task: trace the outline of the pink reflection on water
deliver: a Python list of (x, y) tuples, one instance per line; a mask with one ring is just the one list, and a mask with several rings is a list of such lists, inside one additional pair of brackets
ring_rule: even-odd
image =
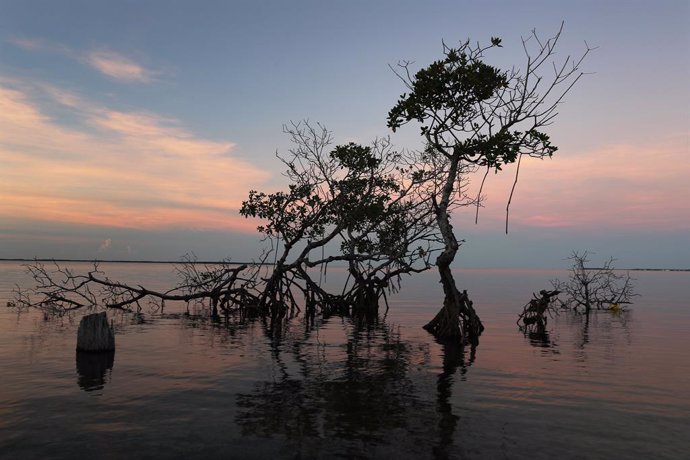
[[(458, 354), (438, 344), (420, 327), (436, 313), (441, 301), (435, 272), (406, 280), (400, 293), (391, 298), (391, 309), (378, 325), (361, 325), (349, 318), (335, 317), (319, 319), (315, 329), (297, 317), (277, 337), (264, 322), (218, 324), (177, 313), (172, 305), (164, 315), (145, 316), (143, 322), (123, 319), (118, 325), (117, 346), (113, 367), (102, 389), (86, 394), (79, 389), (75, 361), (76, 321), (45, 321), (35, 312), (19, 317), (7, 310), (0, 312), (0, 364), (3, 380), (0, 389), (0, 427), (27, 426), (37, 414), (65, 410), (59, 401), (79, 407), (80, 398), (97, 396), (114, 418), (112, 422), (95, 422), (90, 429), (103, 432), (144, 432), (151, 420), (161, 421), (173, 403), (179, 406), (170, 417), (185, 426), (199, 414), (212, 414), (232, 428), (237, 395), (253, 395), (251, 401), (281, 393), (261, 393), (257, 388), (295, 389), (329, 395), (365, 378), (375, 383), (403, 382), (408, 392), (386, 403), (423, 402), (454, 415), (470, 413), (473, 422), (487, 431), (503, 429), (511, 440), (523, 436), (551, 445), (537, 428), (548, 419), (554, 426), (592, 436), (601, 444), (599, 423), (621, 424), (639, 440), (668, 438), (690, 411), (690, 395), (686, 332), (690, 319), (683, 296), (687, 273), (637, 273), (640, 297), (627, 313), (597, 312), (587, 322), (583, 316), (562, 314), (548, 321), (548, 339), (523, 336), (515, 322), (524, 302), (561, 272), (546, 270), (457, 270), (458, 283), (467, 287), (487, 329), (473, 358), (469, 348)], [(113, 267), (119, 276), (142, 280), (142, 284), (165, 285), (170, 279), (169, 267), (142, 267), (135, 264)], [(8, 280), (21, 281), (21, 269), (5, 263), (2, 295), (7, 296)], [(344, 411), (347, 406), (311, 398), (319, 411)], [(485, 434), (465, 439), (492, 452)], [(645, 420), (652, 420), (657, 431), (634, 431)], [(472, 429), (461, 425), (455, 435), (468, 436)], [(33, 401), (47, 397), (40, 407)], [(338, 281), (335, 272), (328, 280)], [(81, 414), (91, 420), (94, 414)]]

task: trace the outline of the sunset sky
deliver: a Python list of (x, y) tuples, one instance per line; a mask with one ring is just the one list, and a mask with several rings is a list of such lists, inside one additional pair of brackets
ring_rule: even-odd
[(488, 56), (488, 61), (503, 68), (525, 66), (520, 39), (533, 29), (546, 38), (566, 22), (556, 59), (580, 55), (588, 45), (597, 48), (583, 64), (587, 74), (565, 100), (555, 124), (547, 129), (559, 150), (551, 161), (525, 160), (511, 208), (510, 233), (505, 235), (503, 221), (514, 170), (488, 178), (486, 204), (475, 226), (473, 210), (461, 210), (455, 221), (458, 236), (466, 240), (456, 264), (463, 267), (563, 267), (571, 250), (592, 250), (598, 259), (617, 257), (619, 266), (690, 268), (690, 4), (687, 0), (542, 2), (414, 1), (65, 1), (0, 0), (0, 258), (52, 258), (176, 260), (189, 251), (206, 260), (256, 258), (262, 245), (254, 229), (258, 223), (239, 217), (238, 208), (250, 189), (276, 191), (287, 185), (275, 153), (290, 148), (281, 124), (306, 119), (326, 125), (340, 142), (362, 142), (389, 135), (396, 147), (414, 149), (421, 145), (417, 127), (410, 126), (393, 135), (386, 129), (386, 115), (404, 89), (389, 67), (401, 60), (414, 61), (417, 69), (440, 57), (442, 40), (451, 45), (467, 38), (485, 43), (499, 35), (505, 45)]

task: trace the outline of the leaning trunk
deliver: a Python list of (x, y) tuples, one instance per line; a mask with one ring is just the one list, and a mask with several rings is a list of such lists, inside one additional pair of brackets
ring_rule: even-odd
[(436, 316), (423, 327), (428, 331), (440, 339), (455, 341), (466, 341), (474, 345), (478, 345), (478, 338), (484, 328), (469, 299), (466, 291), (460, 292), (457, 288), (450, 267), (459, 248), (459, 243), (455, 237), (448, 212), (448, 207), (452, 193), (458, 166), (458, 161), (456, 158), (451, 164), (447, 181), (443, 190), (440, 203), (434, 202), (434, 206), (437, 223), (445, 245), (443, 252), (439, 255), (436, 261), (444, 294), (443, 306)]
[(444, 293), (444, 305), (434, 318), (423, 327), (439, 339), (462, 342), (466, 341), (476, 346), (478, 343), (478, 339), (484, 328), (478, 316), (475, 311), (466, 291), (460, 292), (457, 288), (450, 268), (450, 264), (443, 261), (441, 256), (437, 261), (439, 272)]
[(460, 307), (462, 300), (456, 287), (450, 266), (450, 261), (452, 261), (457, 250), (450, 250), (446, 249), (437, 259), (437, 265), (444, 294), (444, 299), (443, 306), (434, 319), (424, 326), (426, 330), (438, 337), (463, 340), (463, 333), (460, 321)]

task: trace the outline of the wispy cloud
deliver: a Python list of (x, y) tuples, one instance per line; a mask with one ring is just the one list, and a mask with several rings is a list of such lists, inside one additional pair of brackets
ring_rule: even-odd
[[(134, 228), (151, 228), (253, 229), (256, 223), (237, 216), (237, 209), (250, 188), (261, 188), (269, 176), (267, 171), (232, 156), (234, 145), (230, 142), (205, 139), (189, 131), (179, 121), (150, 112), (117, 110), (90, 102), (78, 94), (45, 84), (18, 83), (0, 79), (0, 216), (0, 220), (20, 218)], [(690, 230), (690, 164), (687, 160), (687, 138), (680, 136), (647, 145), (611, 145), (587, 152), (560, 152), (551, 160), (524, 160), (511, 209), (511, 226), (531, 228)], [(488, 199), (480, 213), (480, 225), (502, 226), (515, 168), (507, 168), (502, 174), (489, 176), (484, 191)], [(51, 101), (69, 111), (77, 121), (67, 127), (50, 117), (47, 104)], [(473, 217), (471, 210), (461, 210), (456, 217), (468, 226)], [(480, 178), (475, 178), (475, 192)]]
[(153, 79), (153, 72), (145, 68), (131, 59), (113, 51), (102, 50), (89, 53), (84, 57), (85, 62), (98, 71), (107, 76), (120, 81), (135, 83), (150, 83)]
[[(688, 147), (687, 138), (681, 137), (663, 139), (648, 145), (612, 145), (581, 153), (560, 152), (552, 159), (540, 161), (531, 159), (523, 161), (515, 194), (510, 210), (511, 225), (528, 227), (610, 229), (690, 230), (690, 181), (690, 164), (687, 160)], [(490, 173), (483, 193), (488, 197), (485, 208), (480, 211), (480, 220), (495, 226), (505, 219), (505, 208), (514, 177), (514, 166), (495, 176)]]
[[(28, 219), (133, 228), (250, 229), (256, 224), (238, 216), (237, 209), (250, 188), (259, 186), (269, 178), (268, 172), (232, 156), (233, 143), (205, 139), (191, 133), (178, 121), (152, 113), (119, 111), (93, 103), (75, 94), (45, 85), (12, 85), (0, 80), (0, 163), (0, 219)], [(45, 104), (51, 100), (70, 110), (76, 122), (66, 126), (51, 118)]]
[(41, 39), (22, 37), (11, 37), (8, 41), (16, 46), (29, 51), (42, 51), (60, 54), (69, 58), (83, 63), (107, 77), (125, 83), (152, 83), (158, 73), (122, 53), (107, 49), (102, 49), (87, 51), (78, 51), (61, 44), (53, 43)]
[(47, 43), (39, 39), (31, 38), (15, 37), (11, 37), (7, 40), (16, 46), (17, 46), (26, 50), (36, 51), (37, 50), (47, 49), (48, 47)]

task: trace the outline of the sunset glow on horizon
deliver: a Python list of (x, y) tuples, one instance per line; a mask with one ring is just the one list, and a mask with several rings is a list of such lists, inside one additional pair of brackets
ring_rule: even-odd
[(0, 187), (0, 216), (15, 218), (116, 227), (147, 229), (187, 226), (210, 229), (247, 229), (246, 221), (235, 213), (250, 187), (266, 182), (270, 174), (249, 163), (232, 157), (233, 144), (216, 142), (198, 138), (180, 128), (175, 120), (164, 119), (148, 113), (127, 113), (93, 105), (77, 96), (52, 88), (43, 91), (49, 102), (63, 105), (77, 122), (75, 126), (61, 125), (31, 99), (31, 95), (41, 94), (42, 87), (35, 86), (20, 90), (3, 84), (0, 88), (0, 122), (2, 126), (0, 151), (5, 169)]
[[(393, 135), (385, 126), (386, 113), (404, 89), (387, 66), (406, 58), (423, 67), (439, 57), (441, 39), (449, 43), (469, 37), (481, 41), (500, 35), (505, 46), (494, 54), (501, 67), (523, 65), (520, 37), (535, 28), (547, 37), (565, 20), (565, 33), (557, 57), (580, 54), (585, 40), (598, 48), (586, 64), (586, 75), (560, 105), (558, 117), (548, 131), (560, 151), (545, 161), (524, 158), (510, 209), (510, 238), (539, 241), (539, 234), (560, 240), (561, 253), (540, 253), (537, 263), (549, 266), (586, 241), (577, 235), (619, 235), (630, 254), (612, 254), (638, 264), (650, 259), (635, 252), (653, 237), (677, 258), (649, 261), (655, 265), (690, 263), (690, 101), (687, 2), (664, 1), (655, 5), (590, 2), (566, 6), (534, 1), (531, 14), (518, 5), (470, 5), (463, 2), (432, 2), (425, 6), (384, 2), (328, 5), (298, 2), (293, 9), (279, 2), (256, 6), (212, 3), (205, 11), (190, 3), (164, 9), (159, 2), (96, 5), (83, 11), (72, 5), (41, 4), (47, 10), (37, 17), (34, 2), (6, 2), (3, 8), (0, 41), (0, 258), (52, 257), (66, 252), (78, 258), (119, 257), (174, 259), (188, 251), (180, 239), (164, 243), (162, 234), (183, 234), (207, 259), (237, 251), (241, 259), (260, 252), (261, 243), (254, 230), (258, 222), (242, 218), (238, 211), (250, 190), (274, 191), (285, 188), (284, 167), (274, 155), (290, 148), (280, 126), (292, 120), (310, 119), (332, 129), (338, 143), (353, 139), (364, 143), (389, 134), (396, 149), (419, 148), (418, 128), (412, 125)], [(455, 216), (459, 235), (502, 231), (515, 171), (514, 165), (499, 174), (489, 174), (483, 193), (486, 198), (475, 227), (473, 209), (460, 209)], [(223, 235), (243, 242), (231, 247), (216, 248)], [(477, 193), (481, 173), (471, 179), (470, 193)]]
[[(510, 224), (531, 227), (560, 228), (601, 228), (609, 230), (623, 229), (627, 227), (658, 231), (673, 230), (682, 231), (690, 229), (690, 207), (687, 196), (677, 192), (688, 187), (687, 182), (690, 175), (690, 161), (677, 161), (685, 155), (681, 139), (669, 139), (664, 143), (649, 145), (613, 145), (575, 155), (559, 151), (553, 158), (541, 160), (527, 158), (523, 160), (510, 210)], [(488, 198), (480, 209), (479, 220), (490, 220), (492, 225), (505, 220), (505, 209), (515, 177), (515, 165), (496, 175), (489, 173), (482, 194)], [(481, 178), (476, 176), (469, 193), (476, 194)], [(631, 158), (650, 158), (647, 162), (630, 161)], [(475, 219), (473, 212), (463, 217)]]

